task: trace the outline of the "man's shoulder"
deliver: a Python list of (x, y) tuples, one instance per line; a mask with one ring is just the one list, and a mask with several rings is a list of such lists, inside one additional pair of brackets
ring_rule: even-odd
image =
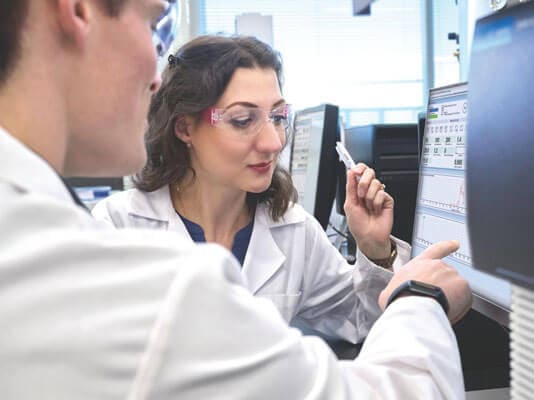
[[(241, 285), (242, 277), (237, 263), (225, 249), (214, 244), (196, 245), (182, 240), (171, 232), (136, 229), (109, 229), (93, 220), (87, 212), (79, 207), (37, 194), (17, 191), (0, 183), (0, 195), (4, 195), (0, 212), (0, 229), (9, 233), (0, 244), (1, 293), (0, 318), (8, 329), (1, 333), (0, 352), (11, 360), (14, 370), (24, 371), (8, 381), (26, 394), (25, 380), (31, 379), (34, 384), (27, 388), (27, 394), (37, 387), (44, 388), (42, 394), (62, 392), (64, 398), (73, 398), (72, 393), (87, 391), (89, 398), (98, 397), (103, 387), (113, 387), (124, 399), (131, 388), (134, 375), (127, 371), (138, 371), (143, 356), (158, 357), (159, 353), (151, 344), (151, 340), (161, 341), (166, 337), (174, 337), (181, 331), (172, 329), (165, 323), (179, 314), (181, 326), (198, 324), (198, 306), (209, 291), (218, 288), (217, 293), (225, 293)], [(31, 357), (61, 357), (61, 364), (32, 362), (27, 349), (32, 349)], [(121, 373), (95, 373), (95, 364), (109, 371), (120, 369)], [(190, 329), (190, 336), (197, 332)]]
[(16, 270), (29, 272), (28, 279), (35, 279), (48, 271), (48, 276), (78, 284), (76, 276), (87, 276), (104, 281), (109, 278), (124, 287), (133, 284), (133, 275), (166, 283), (178, 274), (184, 279), (242, 282), (238, 264), (227, 250), (216, 244), (197, 245), (173, 232), (161, 230), (137, 229), (113, 229), (109, 225), (96, 220), (85, 210), (73, 204), (65, 203), (52, 198), (31, 193), (19, 193), (0, 184), (0, 194), (8, 194), (2, 201), (3, 206), (0, 212), (0, 226), (2, 231), (9, 232), (8, 239), (1, 244), (1, 253), (8, 257), (0, 258), (0, 270), (4, 267), (16, 274)]
[(87, 253), (94, 252), (95, 257), (118, 257), (118, 259), (145, 251), (145, 256), (140, 259), (146, 263), (157, 258), (161, 260), (184, 257), (195, 257), (200, 254), (208, 254), (207, 258), (222, 259), (228, 257), (228, 252), (218, 245), (204, 245), (202, 251), (188, 240), (184, 240), (181, 236), (173, 232), (143, 229), (113, 229), (92, 217), (86, 210), (72, 203), (63, 202), (51, 197), (36, 193), (19, 191), (16, 187), (0, 184), (0, 195), (2, 195), (2, 209), (0, 209), (0, 225), (2, 229), (10, 232), (10, 237), (24, 242), (39, 241), (44, 247), (49, 240), (49, 247), (57, 252), (66, 250), (62, 246), (79, 246), (81, 253)]

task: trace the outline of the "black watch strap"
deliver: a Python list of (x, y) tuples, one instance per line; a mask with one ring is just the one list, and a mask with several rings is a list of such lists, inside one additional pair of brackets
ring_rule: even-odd
[(414, 280), (410, 280), (403, 283), (393, 291), (388, 300), (386, 306), (386, 308), (396, 299), (404, 294), (428, 297), (435, 299), (442, 307), (445, 313), (448, 314), (449, 308), (449, 304), (447, 299), (443, 291), (440, 287), (418, 281)]

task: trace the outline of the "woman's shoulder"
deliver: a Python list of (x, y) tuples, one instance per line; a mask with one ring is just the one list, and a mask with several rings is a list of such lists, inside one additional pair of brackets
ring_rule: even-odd
[(129, 203), (129, 200), (136, 189), (130, 189), (113, 193), (107, 197), (106, 197), (101, 200), (93, 207), (92, 212), (94, 215), (105, 209), (107, 210), (117, 208), (122, 208), (125, 204)]
[(151, 215), (162, 206), (159, 205), (168, 197), (168, 191), (167, 187), (164, 187), (152, 192), (145, 192), (135, 188), (130, 189), (115, 193), (99, 202), (93, 209), (93, 216), (103, 212), (109, 213), (130, 214), (130, 213), (143, 216), (147, 213)]
[(116, 192), (98, 202), (95, 208), (105, 207), (108, 208), (116, 208), (121, 209), (126, 207), (130, 205), (132, 199), (139, 198), (145, 198), (148, 194), (139, 190), (135, 188), (125, 190)]

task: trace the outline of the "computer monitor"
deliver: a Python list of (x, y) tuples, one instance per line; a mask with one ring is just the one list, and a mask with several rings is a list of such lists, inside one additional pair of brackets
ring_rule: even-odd
[[(362, 162), (375, 169), (376, 177), (386, 185), (386, 190), (395, 200), (392, 234), (401, 239), (411, 243), (417, 191), (419, 157), (418, 153), (417, 124), (373, 124), (346, 128), (342, 133), (342, 140), (349, 153), (355, 162)], [(338, 176), (339, 180), (336, 199), (337, 212), (344, 215), (343, 206), (345, 199), (346, 175), (344, 167)]]
[(336, 105), (324, 104), (319, 106), (298, 111), (295, 114), (290, 163), (290, 171), (294, 185), (298, 193), (298, 202), (317, 219), (323, 228), (327, 228), (334, 201), (337, 177), (338, 161), (335, 145), (339, 138), (339, 111)]
[[(417, 255), (431, 244), (442, 240), (455, 239), (460, 242), (460, 249), (445, 259), (447, 263), (456, 268), (461, 275), (468, 281), (474, 294), (474, 309), (504, 325), (508, 325), (508, 318), (511, 302), (511, 288), (508, 282), (485, 273), (473, 266), (467, 222), (467, 213), (476, 213), (478, 205), (470, 199), (469, 206), (466, 197), (466, 185), (465, 174), (470, 165), (465, 163), (469, 150), (465, 143), (473, 144), (469, 137), (472, 127), (467, 125), (468, 113), (468, 87), (467, 82), (430, 90), (422, 151), (412, 247), (412, 256)], [(483, 172), (493, 183), (492, 193), (502, 191), (499, 183), (493, 180), (493, 175), (487, 170)], [(494, 143), (486, 141), (485, 149), (494, 147)], [(495, 194), (487, 192), (478, 194), (492, 196)], [(473, 223), (472, 215), (468, 222)], [(502, 207), (509, 207), (503, 202)], [(470, 196), (474, 193), (471, 189)]]
[(371, 4), (373, 0), (352, 0), (353, 10), (353, 14), (354, 16), (361, 15), (370, 15), (371, 13)]
[(68, 184), (73, 187), (86, 187), (105, 186), (109, 186), (113, 190), (124, 190), (124, 177), (108, 177), (104, 178), (82, 177), (69, 177), (65, 179)]
[(531, 253), (533, 243), (534, 203), (534, 139), (532, 117), (534, 106), (534, 76), (531, 72), (534, 68), (534, 1), (523, 3), (477, 21), (471, 54), (469, 103), (470, 107), (467, 167), (467, 189), (469, 213), (469, 231), (472, 247), (472, 254), (478, 268), (499, 277), (513, 282), (513, 304), (511, 316), (511, 398), (532, 398), (533, 387), (532, 380), (534, 353), (533, 349), (534, 271)]
[(470, 105), (468, 146), (472, 151), (468, 152), (468, 206), (470, 210), (469, 222), (473, 256), (479, 268), (529, 290), (534, 289), (534, 271), (532, 254), (534, 229), (534, 131), (532, 118), (534, 103), (534, 2), (527, 2), (479, 20), (476, 25), (471, 57), (469, 101)]

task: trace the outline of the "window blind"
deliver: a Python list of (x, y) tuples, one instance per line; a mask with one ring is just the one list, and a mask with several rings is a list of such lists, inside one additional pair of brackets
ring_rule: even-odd
[(204, 33), (235, 34), (235, 16), (250, 12), (273, 16), (273, 45), (282, 55), (284, 62), (284, 97), (298, 109), (328, 102), (340, 106), (346, 126), (386, 122), (415, 122), (417, 113), (423, 108), (423, 97), (422, 0), (381, 0), (373, 3), (371, 16), (352, 16), (352, 0), (202, 0), (199, 5)]

